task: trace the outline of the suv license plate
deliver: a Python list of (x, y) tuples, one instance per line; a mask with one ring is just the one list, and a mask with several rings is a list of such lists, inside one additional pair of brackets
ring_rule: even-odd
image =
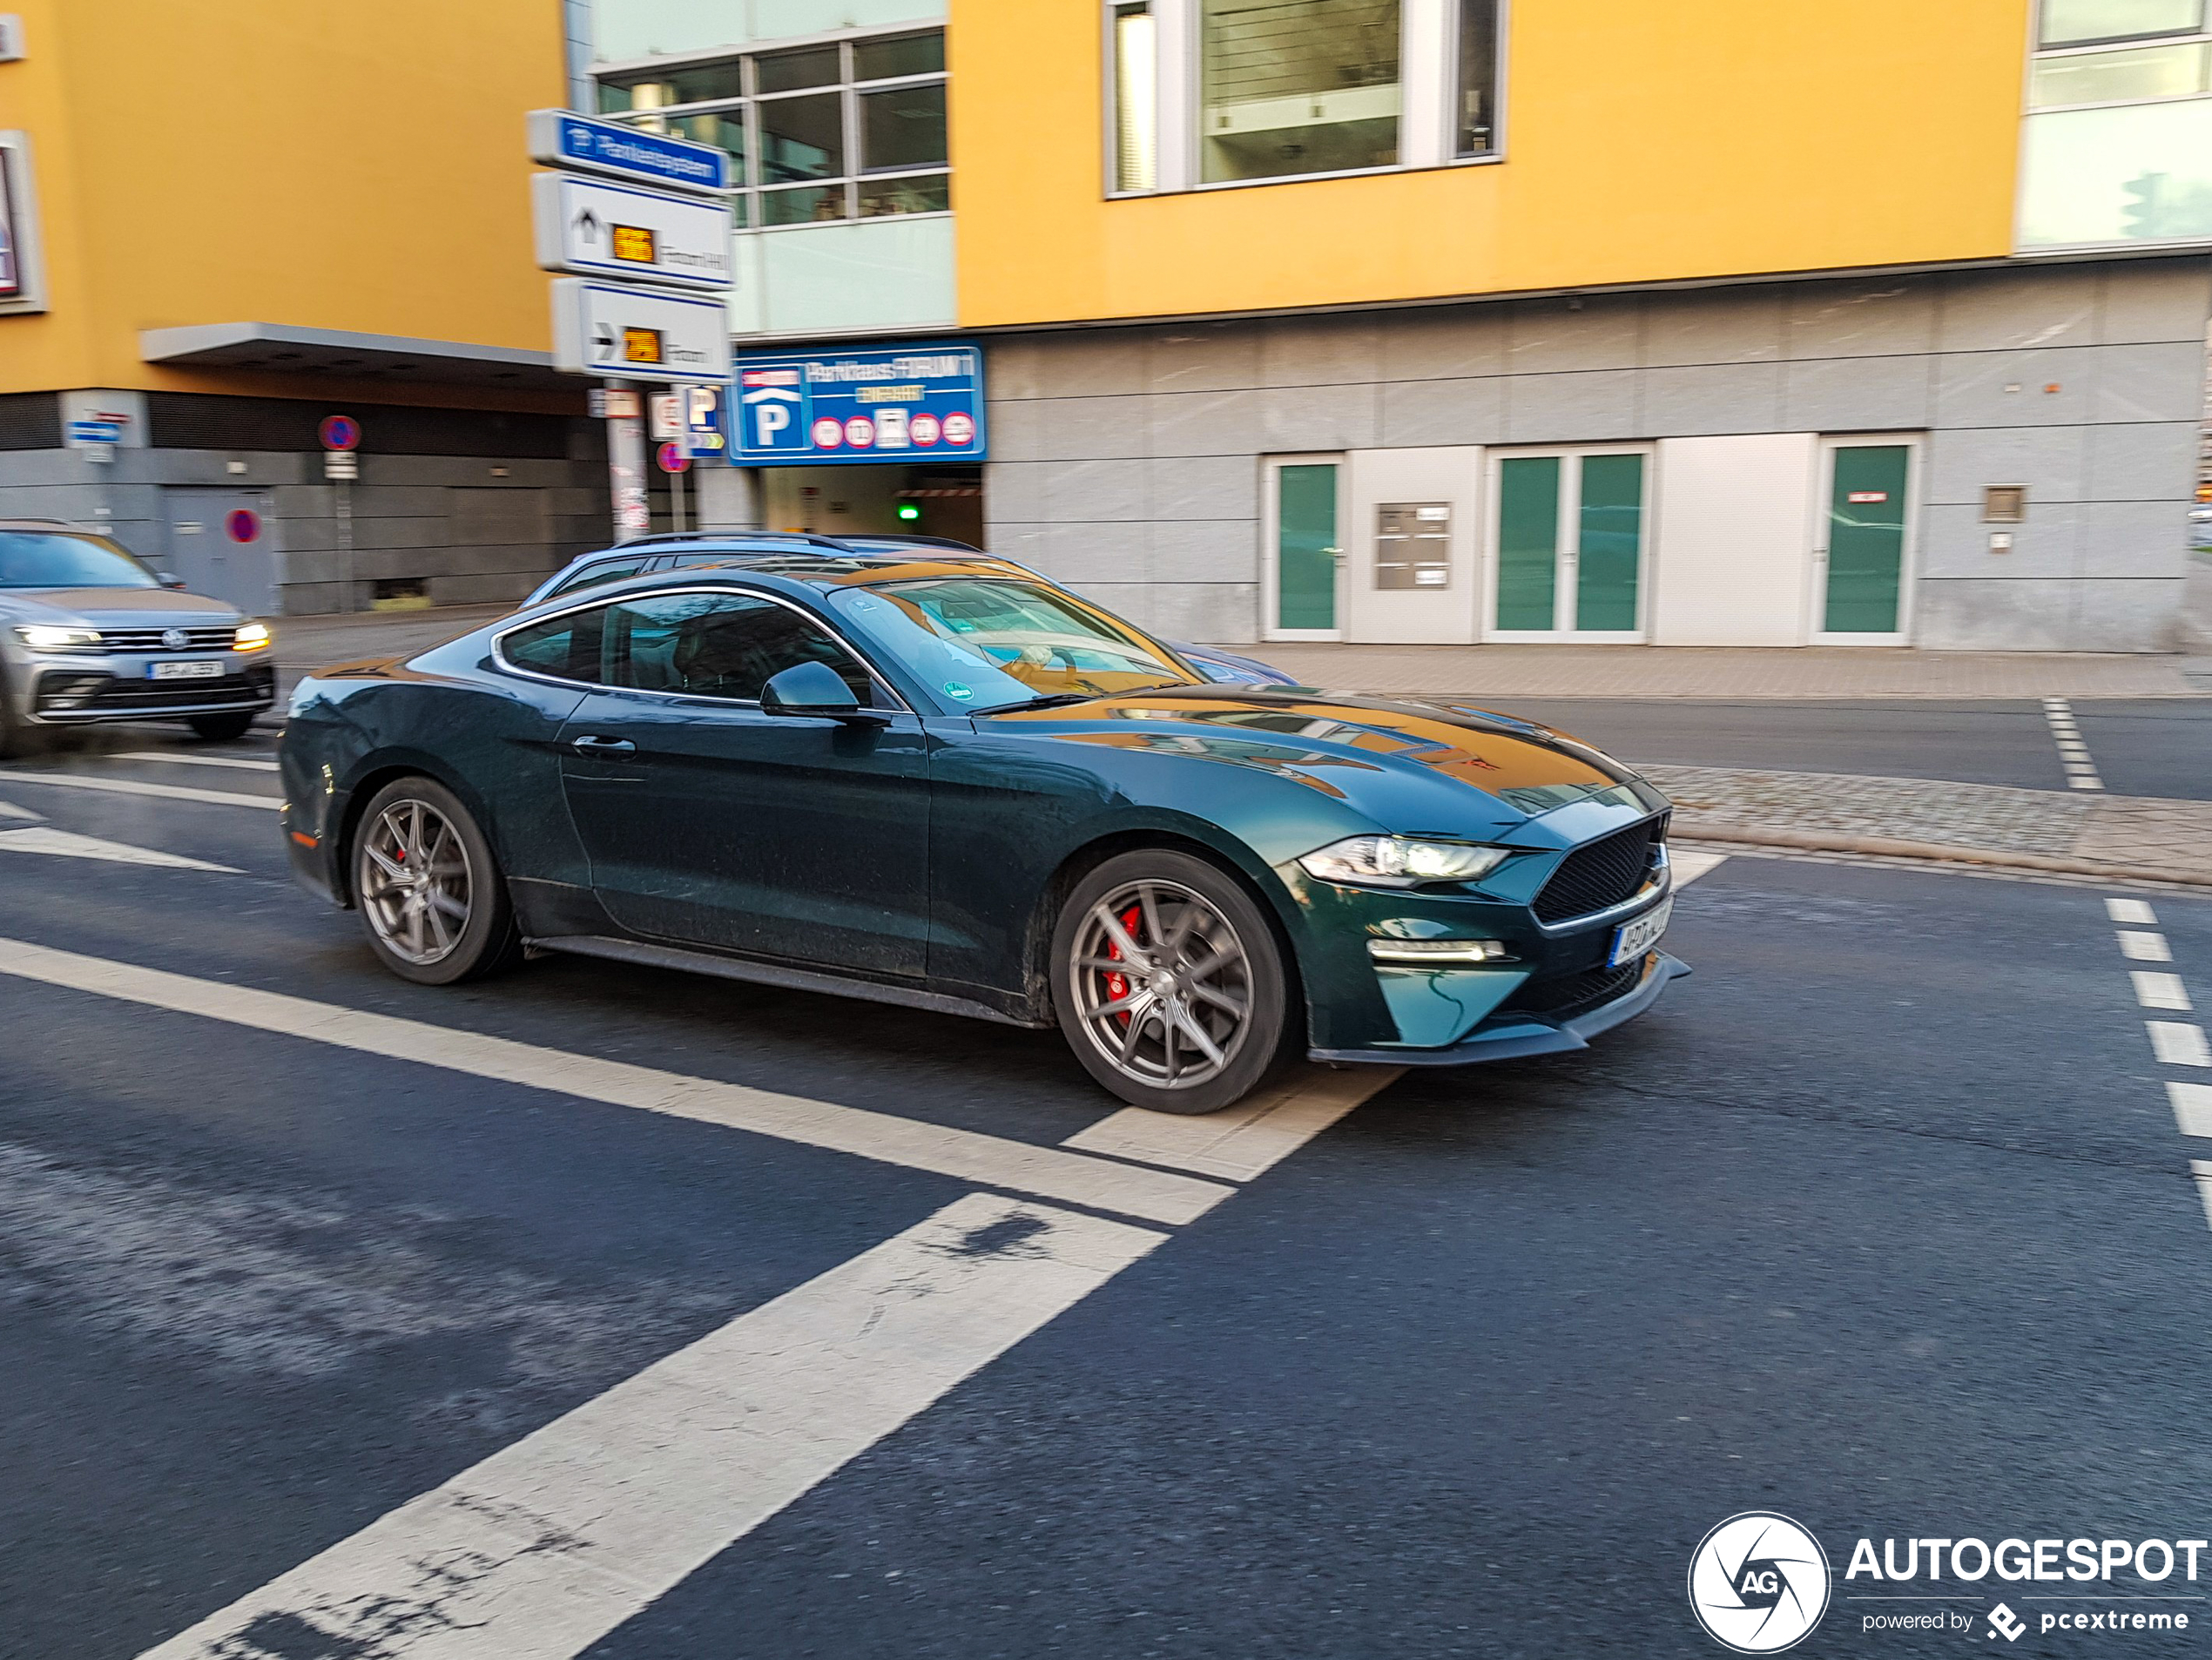
[(225, 665), (219, 661), (158, 661), (149, 665), (148, 678), (154, 680), (189, 680), (219, 678), (224, 675)]
[(1617, 966), (1643, 955), (1662, 938), (1669, 921), (1673, 901), (1671, 895), (1655, 909), (1616, 929), (1608, 961), (1608, 967)]

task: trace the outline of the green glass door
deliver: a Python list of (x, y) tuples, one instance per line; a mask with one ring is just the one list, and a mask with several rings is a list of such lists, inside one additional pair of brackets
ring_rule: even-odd
[(1504, 457), (1498, 471), (1494, 630), (1501, 633), (1634, 633), (1638, 628), (1644, 511), (1645, 456), (1640, 453), (1569, 454)]
[(1285, 464), (1278, 468), (1276, 628), (1285, 630), (1332, 631), (1337, 629), (1338, 517), (1337, 513), (1338, 466), (1333, 463)]
[(1905, 534), (1905, 515), (1910, 453), (1905, 444), (1838, 446), (1833, 449), (1823, 631), (1832, 634), (1893, 634), (1898, 631)]
[(1606, 454), (1581, 457), (1576, 605), (1574, 626), (1577, 631), (1633, 631), (1637, 626), (1642, 540), (1644, 457), (1639, 454)]
[(1561, 456), (1506, 458), (1500, 467), (1496, 626), (1499, 631), (1551, 631), (1555, 625)]

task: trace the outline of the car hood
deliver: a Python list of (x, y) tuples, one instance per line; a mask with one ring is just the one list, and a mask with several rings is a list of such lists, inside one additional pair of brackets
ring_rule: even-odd
[(240, 621), (243, 614), (233, 606), (210, 597), (165, 589), (82, 588), (0, 590), (0, 602), (26, 620), (95, 627), (211, 626)]
[(1489, 833), (1591, 802), (1634, 817), (1664, 807), (1666, 800), (1628, 767), (1603, 752), (1551, 729), (1457, 701), (1391, 699), (1298, 686), (1217, 685), (1104, 696), (1077, 705), (976, 716), (979, 727), (1023, 731), (1059, 742), (1175, 755), (1274, 774), (1335, 799), (1402, 832)]

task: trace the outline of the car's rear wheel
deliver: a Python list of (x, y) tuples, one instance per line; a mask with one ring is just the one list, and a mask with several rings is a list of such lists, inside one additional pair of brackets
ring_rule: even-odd
[(1106, 1088), (1134, 1104), (1160, 1111), (1195, 1115), (1221, 1109), (1243, 1097), (1278, 1063), (1291, 1027), (1288, 982), (1277, 938), (1256, 901), (1228, 874), (1194, 856), (1159, 848), (1112, 858), (1079, 881), (1061, 911), (1051, 947), (1055, 1010), (1064, 1036), (1082, 1064)]
[(226, 712), (188, 717), (186, 724), (198, 738), (211, 742), (229, 741), (243, 737), (250, 729), (254, 717), (253, 711), (239, 712)]
[(372, 798), (360, 818), (353, 846), (353, 888), (374, 949), (387, 967), (403, 978), (423, 984), (448, 984), (485, 975), (505, 966), (518, 954), (520, 943), (509, 897), (488, 840), (458, 798), (432, 779), (415, 776), (389, 783)]

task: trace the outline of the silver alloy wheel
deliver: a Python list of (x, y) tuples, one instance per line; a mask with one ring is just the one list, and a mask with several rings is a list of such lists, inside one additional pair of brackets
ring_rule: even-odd
[(1169, 881), (1139, 881), (1118, 888), (1089, 908), (1076, 936), (1071, 977), (1082, 1028), (1100, 1053), (1121, 1073), (1153, 1089), (1175, 1090), (1194, 1088), (1220, 1075), (1241, 1049), (1250, 1025), (1252, 995), (1251, 965), (1235, 928), (1216, 906), (1190, 888)]
[(381, 941), (403, 961), (420, 967), (439, 962), (456, 949), (471, 915), (473, 874), (465, 842), (438, 809), (419, 800), (403, 799), (386, 806), (361, 839), (360, 903)]

